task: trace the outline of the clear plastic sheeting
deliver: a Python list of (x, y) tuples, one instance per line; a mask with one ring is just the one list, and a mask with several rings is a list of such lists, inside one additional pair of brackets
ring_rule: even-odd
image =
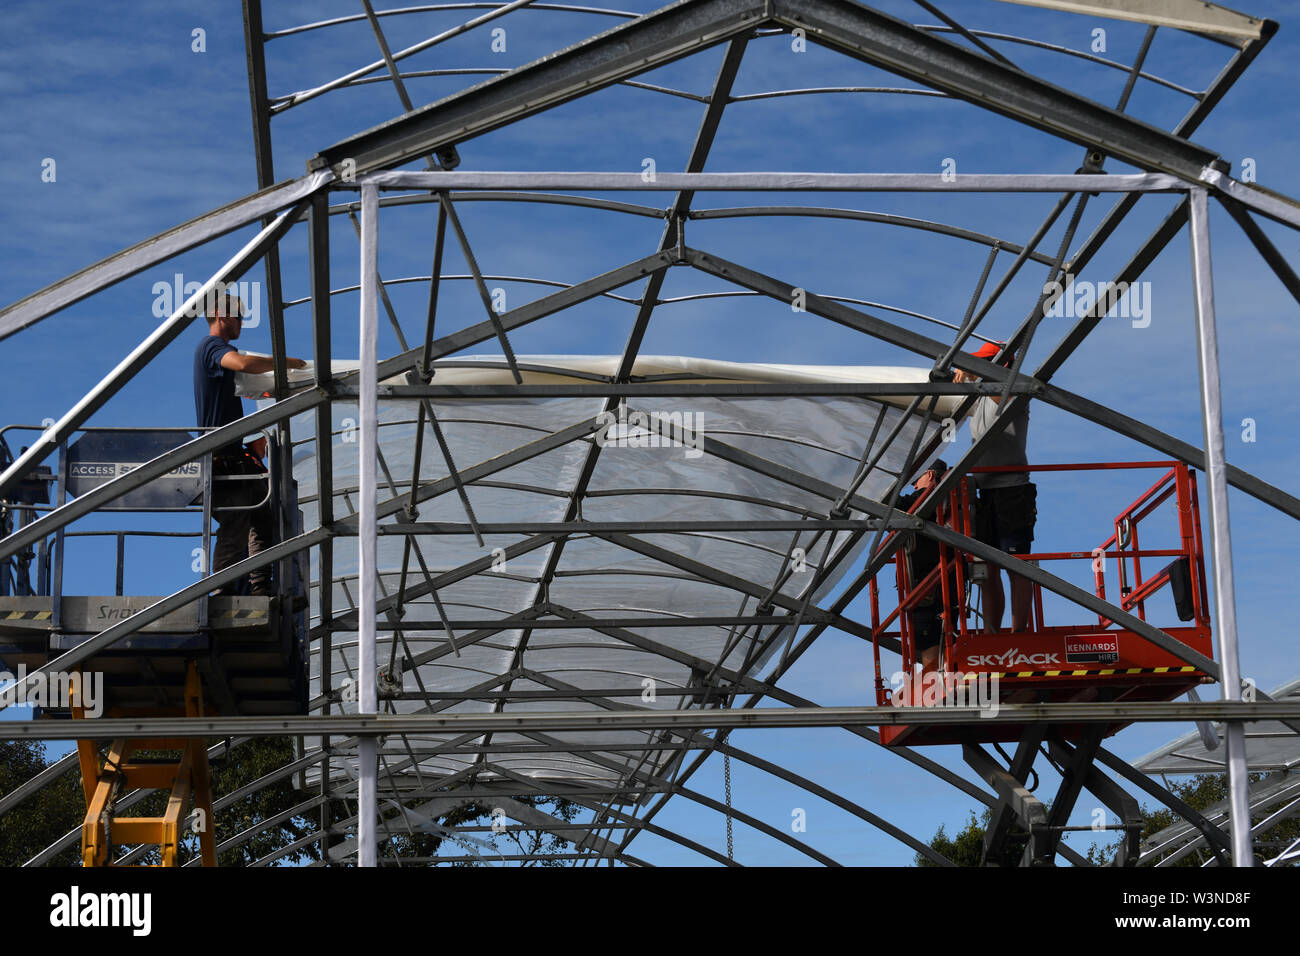
[[(469, 713), (715, 706), (729, 684), (755, 677), (790, 638), (789, 629), (703, 625), (604, 627), (581, 619), (684, 619), (752, 613), (770, 589), (811, 607), (835, 587), (870, 537), (847, 532), (716, 530), (675, 533), (626, 532), (651, 554), (595, 534), (490, 533), (478, 544), (432, 428), (426, 418), (419, 467), (420, 485), (442, 481), (435, 495), (419, 502), (415, 518), (403, 507), (381, 519), (378, 546), (380, 621), (378, 662), (405, 662), (400, 699), (381, 698), (381, 711)], [(941, 397), (928, 422), (918, 413), (884, 446), (909, 399), (905, 397), (688, 397), (629, 400), (621, 423), (608, 428), (604, 397), (430, 400), (478, 524), (585, 522), (796, 520), (828, 514), (835, 500), (702, 451), (699, 434), (841, 490), (849, 488), (867, 460), (880, 456), (857, 493), (878, 500), (896, 478), (922, 426), (927, 439), (956, 401)], [(657, 773), (676, 753), (670, 749), (608, 752), (602, 745), (657, 742), (655, 732), (496, 735), (477, 776), (618, 783), (636, 768)], [(757, 382), (925, 382), (926, 369), (749, 365), (674, 357), (644, 357), (633, 369), (633, 379)], [(412, 788), (472, 767), (485, 740), (408, 735), (383, 743), (381, 768)], [(379, 405), (379, 499), (410, 498), (420, 400), (381, 398)], [(359, 476), (356, 405), (333, 404), (332, 498), (335, 520), (355, 513)], [(519, 356), (526, 383), (607, 380), (617, 367), (618, 357)], [(294, 469), (305, 526), (316, 526), (320, 509), (312, 414), (293, 419)], [(499, 384), (514, 381), (501, 356), (438, 362), (435, 384)], [(335, 619), (356, 606), (357, 539), (339, 536), (334, 541), (332, 603)], [(357, 633), (333, 630), (328, 665), (334, 690), (356, 681)], [(460, 525), (443, 533), (385, 534), (385, 526), (411, 521)], [(491, 625), (527, 611), (545, 622), (572, 620), (573, 627)], [(314, 625), (321, 623), (318, 555), (313, 552), (311, 605)], [(320, 698), (321, 634), (313, 632), (312, 698)], [(686, 443), (669, 441), (644, 422), (670, 421)], [(246, 376), (239, 386), (246, 395), (266, 388), (259, 376)], [(453, 625), (454, 642), (441, 625), (434, 592)], [(555, 434), (576, 426), (578, 437), (550, 448)], [(511, 692), (519, 697), (471, 699), (482, 692)], [(810, 587), (821, 568), (834, 569), (811, 594)], [(589, 469), (585, 492), (576, 503), (574, 494)], [(759, 595), (746, 594), (735, 579), (750, 583)], [(408, 623), (393, 645), (396, 621)], [(337, 375), (356, 363), (336, 363)], [(456, 628), (456, 620), (485, 626)], [(527, 692), (556, 694), (544, 701)]]
[[(1226, 773), (1226, 751), (1223, 724), (1211, 724), (1219, 745), (1213, 749), (1207, 749), (1200, 733), (1194, 730), (1133, 763), (1134, 767), (1150, 775)], [(1245, 724), (1247, 770), (1254, 772), (1263, 772), (1300, 769), (1300, 737), (1279, 721), (1257, 721)], [(1295, 679), (1268, 693), (1273, 700), (1300, 699), (1300, 679)]]

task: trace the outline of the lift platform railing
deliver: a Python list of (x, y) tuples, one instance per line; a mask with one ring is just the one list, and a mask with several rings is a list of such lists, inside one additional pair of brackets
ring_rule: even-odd
[[(1186, 618), (1209, 623), (1208, 596), (1202, 549), (1199, 502), (1194, 474), (1183, 463), (1176, 463), (1143, 495), (1115, 518), (1115, 533), (1099, 546), (1103, 553), (1114, 545), (1117, 562), (1121, 609), (1128, 611), (1135, 608), (1139, 619), (1146, 620), (1146, 602), (1152, 594), (1166, 585), (1175, 586), (1181, 574), (1186, 582)], [(1165, 551), (1142, 551), (1139, 544), (1139, 523), (1171, 497), (1175, 497), (1178, 514), (1180, 540), (1184, 543), (1178, 558), (1188, 562), (1180, 571), (1177, 560), (1165, 565), (1158, 573), (1144, 580), (1141, 565), (1143, 555), (1167, 556)], [(1097, 595), (1105, 599), (1105, 576), (1098, 569), (1096, 573)], [(1130, 584), (1128, 568), (1131, 563), (1133, 570)], [(1100, 618), (1103, 625), (1111, 623), (1108, 619)]]
[[(16, 484), (11, 498), (0, 502), (0, 537), (7, 537), (37, 519), (41, 505), (50, 504), (50, 489), (54, 476), (49, 467), (41, 465)], [(48, 583), (42, 579), (38, 569), (38, 581), (34, 586), (31, 578), (32, 564), (36, 560), (38, 568), (44, 567), (43, 552), (26, 548), (0, 562), (0, 597), (14, 595), (34, 595), (42, 585), (48, 589)], [(5, 431), (22, 426), (10, 426), (0, 429), (0, 469), (6, 469), (14, 462), (15, 457), (5, 438)]]
[[(1159, 479), (1114, 518), (1112, 534), (1095, 547), (1085, 551), (1037, 552), (1014, 556), (1026, 561), (1091, 561), (1096, 595), (1106, 599), (1106, 565), (1113, 562), (1118, 574), (1121, 607), (1147, 621), (1146, 603), (1165, 586), (1173, 591), (1180, 620), (1194, 622), (1192, 630), (1198, 637), (1209, 640), (1210, 623), (1196, 475), (1185, 463), (1174, 461), (1061, 464), (974, 468), (973, 473), (1013, 472), (1030, 473), (1136, 470), (1160, 470)], [(899, 601), (893, 610), (882, 616), (878, 578), (870, 580), (869, 591), (878, 703), (890, 703), (889, 682), (884, 680), (880, 658), (881, 643), (897, 640), (905, 668), (912, 668), (918, 659), (913, 619), (918, 609), (938, 598), (942, 625), (942, 661), (956, 662), (958, 645), (992, 633), (972, 622), (972, 596), (990, 570), (980, 561), (938, 541), (936, 564), (916, 580), (906, 546), (892, 558)], [(958, 483), (936, 510), (934, 521), (967, 536), (974, 537), (974, 481), (967, 476)], [(1170, 548), (1142, 548), (1139, 539), (1140, 525), (1171, 500), (1177, 512), (1178, 546)], [(1041, 586), (1032, 581), (1031, 619), (1026, 636), (1096, 633), (1111, 627), (1114, 621), (1098, 614), (1097, 624), (1048, 625), (1044, 616)], [(1160, 571), (1144, 576), (1142, 559), (1160, 559)], [(922, 499), (914, 503), (912, 511), (920, 507)]]
[[(262, 474), (215, 474), (210, 452), (180, 465), (167, 475), (119, 495), (97, 511), (162, 514), (193, 513), (201, 515), (200, 529), (191, 531), (126, 528), (70, 531), (62, 522), (31, 547), (7, 558), (0, 569), (0, 596), (52, 596), (53, 624), (57, 629), (64, 590), (64, 565), (70, 538), (115, 538), (115, 595), (123, 596), (127, 538), (200, 538), (199, 569), (205, 576), (212, 572), (213, 519), (239, 511), (253, 511), (269, 505), (276, 520), (276, 533), (279, 541), (298, 532), (300, 524), (292, 481), (286, 482), (280, 470), (274, 430), (253, 431), (267, 441), (269, 468)], [(73, 497), (188, 441), (207, 429), (199, 427), (86, 427), (58, 445), (56, 470), (42, 465), (16, 487), (14, 497), (0, 501), (0, 536), (7, 536), (47, 513), (55, 513)], [(267, 486), (260, 500), (247, 504), (214, 505), (214, 489), (240, 482), (261, 482)], [(43, 432), (43, 426), (12, 424), (0, 428), (0, 467), (14, 460), (8, 433), (26, 431)], [(286, 558), (277, 569), (280, 581), (290, 583), (302, 573)]]
[[(127, 537), (200, 538), (196, 569), (205, 579), (213, 574), (213, 517), (222, 522), (235, 513), (270, 508), (279, 540), (302, 533), (295, 483), (278, 465), (283, 458), (274, 433), (263, 431), (271, 468), (246, 462), (214, 466), (214, 456), (241, 446), (235, 443), (173, 463), (172, 470), (146, 481), (133, 481), (131, 472), (195, 440), (196, 428), (100, 428), (80, 428), (57, 446), (57, 464), (15, 485), (11, 500), (0, 501), (5, 537), (40, 520), (23, 535), (28, 546), (5, 560), (0, 605), (0, 663), (43, 668), (102, 632), (126, 624), (127, 633), (78, 665), (78, 697), (44, 698), (33, 714), (46, 719), (71, 719), (68, 736), (76, 738), (87, 810), (82, 829), (82, 858), (86, 866), (114, 865), (115, 847), (156, 845), (163, 866), (178, 865), (185, 807), (193, 801), (204, 865), (215, 865), (210, 777), (204, 741), (183, 738), (117, 739), (102, 756), (92, 728), (97, 716), (202, 716), (304, 712), (307, 704), (305, 557), (295, 553), (278, 562), (276, 587), (282, 599), (228, 595), (193, 600), (188, 609), (173, 611), (162, 625), (136, 629), (138, 601), (124, 594)], [(116, 541), (116, 598), (64, 597), (64, 575), (71, 541), (107, 537)], [(115, 512), (197, 517), (198, 529), (70, 527), (77, 516)], [(170, 791), (165, 813), (156, 817), (121, 816), (116, 797), (132, 786)], [(8, 434), (41, 427), (13, 425), (0, 429), (0, 455), (13, 462)], [(66, 506), (112, 481), (135, 486), (119, 492), (104, 488), (92, 501)], [(94, 707), (80, 695), (81, 678), (93, 672)], [(141, 750), (175, 752), (175, 758), (139, 758)], [(261, 484), (241, 495), (235, 490), (240, 482)], [(78, 566), (91, 564), (84, 552)]]
[[(302, 535), (296, 483), (281, 465), (287, 457), (273, 434), (265, 434), (271, 469), (255, 473), (252, 463), (213, 466), (212, 456), (239, 447), (241, 437), (227, 425), (221, 450), (190, 428), (133, 429), (111, 428), (82, 429), (57, 451), (57, 465), (31, 494), (0, 503), (8, 527), (21, 526), (6, 537), (9, 580), (16, 582), (15, 593), (0, 595), (0, 664), (12, 673), (88, 667), (102, 677), (106, 707), (127, 715), (150, 700), (177, 702), (184, 692), (184, 661), (197, 661), (208, 696), (221, 714), (300, 713), (306, 706), (308, 643), (307, 554), (266, 542), (282, 555), (269, 566), (273, 595), (232, 594), (231, 572), (215, 569), (212, 520), (259, 508), (270, 509), (265, 536), (285, 541)], [(168, 590), (188, 593), (186, 604), (172, 604), (163, 615), (144, 613), (171, 599), (155, 596), (165, 578), (156, 559), (147, 562), (149, 575), (127, 574), (127, 540), (153, 537), (187, 541), (174, 570), (179, 578), (192, 568), (198, 577)], [(64, 568), (79, 586), (91, 569), (108, 569), (102, 550), (72, 545), (107, 538), (116, 543), (115, 593), (86, 594), (84, 585), (65, 595)], [(127, 527), (112, 518), (117, 511), (144, 515)], [(220, 491), (222, 482), (244, 483), (245, 493)], [(0, 449), (10, 451), (5, 436), (24, 426), (0, 429)], [(67, 707), (43, 708), (41, 716), (62, 717)], [(35, 581), (14, 558), (32, 564), (37, 555)], [(219, 578), (223, 589), (214, 596), (208, 583)], [(95, 516), (89, 527), (76, 527), (76, 519)], [(219, 565), (239, 560), (232, 547)], [(201, 546), (190, 551), (187, 543), (197, 538)], [(205, 451), (190, 453), (196, 443)]]

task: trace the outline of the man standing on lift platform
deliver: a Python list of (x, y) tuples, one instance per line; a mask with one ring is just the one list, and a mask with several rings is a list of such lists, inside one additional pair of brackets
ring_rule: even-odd
[[(257, 508), (249, 508), (267, 498), (267, 480), (220, 480), (231, 475), (267, 475), (263, 462), (266, 452), (266, 438), (258, 438), (248, 446), (236, 441), (213, 452), (213, 482), (212, 505), (219, 522), (211, 570), (218, 571), (271, 546), (275, 520), (268, 501)], [(244, 355), (229, 343), (240, 336), (244, 306), (237, 296), (225, 292), (206, 304), (210, 333), (199, 342), (194, 353), (193, 377), (197, 425), (210, 428), (219, 427), (244, 418), (242, 400), (234, 394), (234, 372), (262, 373), (274, 370), (274, 361), (271, 357)], [(274, 594), (269, 566), (249, 573), (251, 594), (266, 597)], [(217, 595), (234, 595), (239, 588), (233, 583), (218, 590)], [(289, 368), (304, 368), (307, 364), (298, 358), (285, 358)]]
[[(1028, 472), (981, 472), (972, 475), (978, 490), (973, 514), (975, 539), (1011, 554), (1030, 554), (1036, 520), (1036, 486), (1029, 480)], [(991, 437), (980, 456), (979, 466), (1027, 466), (1026, 447), (1029, 411), (1027, 406), (1013, 418), (1000, 433)], [(1000, 632), (1005, 603), (1000, 568), (989, 565), (986, 581), (982, 586), (984, 624), (989, 633)], [(1024, 632), (1029, 626), (1033, 590), (1029, 579), (1009, 572), (1013, 632)], [(971, 408), (971, 442), (979, 442), (1000, 412), (1000, 396), (981, 396)], [(978, 358), (993, 360), (1004, 347), (1004, 343), (987, 343), (972, 354)], [(977, 382), (978, 377), (956, 368), (954, 382)], [(1009, 367), (1013, 360), (1013, 353), (1007, 353), (999, 364)]]
[[(955, 629), (962, 602), (957, 592), (957, 580), (950, 566), (948, 573), (949, 607), (944, 611), (942, 596), (943, 583), (937, 581), (930, 592), (908, 613), (916, 660), (921, 664), (923, 675), (939, 670), (945, 625)], [(938, 542), (918, 533), (912, 533), (902, 551), (906, 554), (910, 588), (916, 588), (940, 562)], [(899, 509), (909, 512), (929, 494), (949, 469), (942, 459), (935, 459), (931, 466), (915, 480), (912, 493), (901, 496), (896, 504)]]

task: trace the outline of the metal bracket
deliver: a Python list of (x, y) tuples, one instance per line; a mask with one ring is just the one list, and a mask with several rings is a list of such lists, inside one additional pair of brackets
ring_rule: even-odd
[(384, 666), (379, 668), (376, 675), (376, 684), (379, 697), (383, 699), (395, 699), (403, 692), (403, 675), (401, 658), (397, 658), (393, 663), (392, 667)]
[(686, 264), (687, 260), (685, 240), (685, 227), (686, 215), (679, 215), (674, 218), (677, 242), (674, 250), (675, 254), (674, 264)]
[(434, 155), (438, 163), (443, 170), (450, 171), (455, 169), (460, 165), (461, 161), (459, 154), (454, 144), (448, 144), (434, 150)]

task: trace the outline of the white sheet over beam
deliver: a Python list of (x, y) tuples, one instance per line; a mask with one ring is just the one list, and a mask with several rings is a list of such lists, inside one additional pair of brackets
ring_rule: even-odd
[[(718, 382), (750, 383), (905, 384), (927, 384), (928, 368), (889, 366), (862, 366), (794, 365), (763, 363), (742, 363), (692, 357), (652, 355), (639, 357), (633, 364), (633, 377), (673, 375), (689, 379), (693, 383)], [(591, 376), (612, 377), (621, 361), (619, 356), (561, 355), (517, 356), (525, 384), (591, 383)], [(515, 381), (502, 355), (467, 356), (435, 363), (437, 385), (507, 385)], [(236, 393), (247, 398), (264, 398), (273, 387), (273, 373), (250, 374), (236, 373)], [(961, 396), (939, 396), (935, 408), (937, 414), (948, 415), (960, 404)], [(314, 382), (314, 371), (309, 363), (308, 368), (288, 371), (290, 384)], [(354, 360), (334, 360), (331, 368), (336, 375), (357, 370), (359, 363)], [(911, 395), (876, 396), (877, 401), (901, 407), (909, 405)], [(385, 380), (382, 384), (406, 384), (405, 374)], [(482, 368), (466, 367), (466, 363), (484, 363)], [(524, 366), (542, 366), (555, 371), (544, 371)], [(576, 373), (566, 376), (564, 369)]]
[(1261, 36), (1263, 20), (1202, 0), (1001, 0), (1015, 3), (1081, 14), (1140, 22), (1231, 38), (1240, 45), (1242, 40), (1257, 39)]

